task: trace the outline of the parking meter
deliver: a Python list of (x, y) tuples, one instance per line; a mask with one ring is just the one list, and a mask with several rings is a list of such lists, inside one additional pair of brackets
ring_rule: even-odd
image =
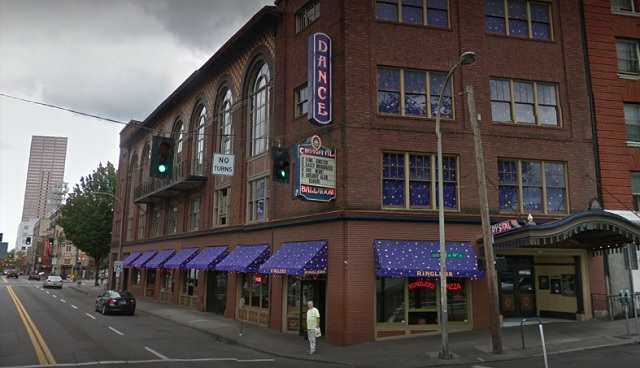
[(630, 290), (620, 290), (619, 293), (620, 302), (623, 304), (630, 304), (631, 302), (631, 295), (629, 291)]

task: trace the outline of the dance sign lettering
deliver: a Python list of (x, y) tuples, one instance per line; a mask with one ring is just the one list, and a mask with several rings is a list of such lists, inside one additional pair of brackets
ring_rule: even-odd
[(327, 202), (335, 199), (336, 191), (336, 179), (335, 150), (322, 146), (321, 140), (318, 136), (314, 136), (305, 143), (295, 146), (294, 156), (295, 164), (295, 176), (294, 191), (296, 196), (306, 200)]
[(332, 92), (331, 59), (331, 39), (325, 33), (315, 33), (309, 37), (308, 56), (308, 81), (309, 85), (308, 112), (308, 119), (312, 124), (320, 126), (325, 126), (331, 123), (332, 117)]

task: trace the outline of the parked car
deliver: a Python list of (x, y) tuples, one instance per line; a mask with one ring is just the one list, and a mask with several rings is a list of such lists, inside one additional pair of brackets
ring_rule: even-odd
[(56, 288), (61, 289), (62, 287), (62, 278), (59, 276), (48, 276), (46, 280), (43, 283), (43, 288)]
[(135, 296), (131, 292), (122, 290), (108, 290), (97, 297), (95, 304), (95, 311), (101, 312), (104, 315), (114, 312), (118, 312), (125, 313), (132, 316), (135, 314), (136, 302)]
[(30, 274), (28, 278), (28, 280), (35, 280), (40, 281), (40, 279), (41, 279), (39, 274)]
[(13, 277), (14, 278), (18, 279), (19, 277), (19, 273), (18, 271), (14, 269), (9, 269), (11, 270), (7, 270), (6, 277), (9, 278)]

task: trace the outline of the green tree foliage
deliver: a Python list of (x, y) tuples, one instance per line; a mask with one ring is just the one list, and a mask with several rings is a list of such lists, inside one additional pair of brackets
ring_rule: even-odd
[(98, 285), (98, 274), (100, 266), (109, 254), (113, 221), (114, 197), (107, 194), (115, 195), (117, 180), (116, 168), (108, 161), (104, 167), (101, 163), (90, 175), (80, 178), (80, 183), (75, 186), (61, 209), (61, 216), (57, 223), (64, 228), (65, 237), (81, 250), (93, 258), (96, 265), (95, 272), (95, 285)]

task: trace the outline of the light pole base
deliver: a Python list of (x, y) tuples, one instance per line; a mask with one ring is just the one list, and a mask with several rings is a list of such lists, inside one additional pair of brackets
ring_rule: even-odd
[(439, 352), (438, 357), (440, 359), (453, 359), (453, 355), (450, 351), (443, 349)]

